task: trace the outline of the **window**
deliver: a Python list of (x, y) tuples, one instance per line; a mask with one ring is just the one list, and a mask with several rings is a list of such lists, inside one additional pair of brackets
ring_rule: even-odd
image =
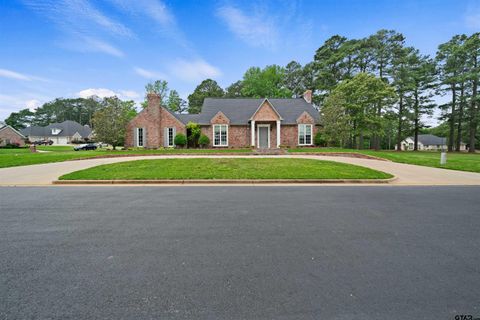
[(298, 144), (301, 145), (311, 145), (312, 143), (312, 125), (310, 124), (299, 124), (298, 127)]
[(57, 135), (63, 130), (58, 128), (55, 128), (51, 129), (52, 136), (53, 135)]
[(228, 126), (226, 125), (214, 125), (213, 128), (214, 129), (213, 136), (213, 146), (228, 146)]
[(143, 128), (137, 128), (137, 147), (143, 147), (144, 145), (144, 135)]
[(174, 145), (174, 128), (168, 128), (167, 131), (168, 129), (167, 135), (168, 133), (168, 138), (167, 142), (169, 147), (173, 147)]

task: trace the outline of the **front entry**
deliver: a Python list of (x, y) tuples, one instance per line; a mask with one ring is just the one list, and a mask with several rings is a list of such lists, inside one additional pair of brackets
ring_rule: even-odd
[(257, 131), (258, 139), (258, 147), (262, 149), (266, 148), (270, 148), (270, 126), (268, 125), (258, 125)]

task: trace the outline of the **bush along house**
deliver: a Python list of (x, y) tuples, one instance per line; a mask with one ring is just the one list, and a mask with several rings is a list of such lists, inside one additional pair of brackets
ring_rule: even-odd
[(160, 105), (160, 97), (155, 94), (147, 94), (148, 106), (129, 122), (126, 133), (126, 147), (158, 148), (163, 147), (174, 147), (175, 136), (180, 133), (187, 135), (186, 125), (190, 122), (200, 124), (202, 134), (209, 136), (211, 148), (235, 148), (252, 147), (260, 149), (274, 149), (282, 147), (313, 146), (314, 134), (318, 131), (319, 114), (312, 104), (312, 92), (308, 89), (301, 98), (278, 99), (236, 98), (205, 98), (200, 114), (176, 114)]

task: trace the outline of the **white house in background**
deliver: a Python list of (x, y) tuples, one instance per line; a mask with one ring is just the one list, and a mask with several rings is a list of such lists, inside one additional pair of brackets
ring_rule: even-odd
[(83, 126), (75, 121), (68, 120), (60, 123), (54, 123), (47, 126), (46, 127), (36, 126), (29, 127), (21, 130), (22, 134), (27, 137), (29, 141), (33, 142), (41, 140), (52, 140), (54, 145), (67, 145), (73, 142), (82, 141), (93, 138), (92, 129), (87, 125)]
[[(427, 150), (436, 151), (444, 149), (447, 150), (447, 139), (445, 138), (429, 134), (418, 135), (418, 150)], [(404, 150), (410, 151), (414, 150), (414, 137), (408, 137), (402, 141), (401, 145), (401, 149)], [(460, 147), (460, 151), (466, 151), (466, 144), (462, 142)]]

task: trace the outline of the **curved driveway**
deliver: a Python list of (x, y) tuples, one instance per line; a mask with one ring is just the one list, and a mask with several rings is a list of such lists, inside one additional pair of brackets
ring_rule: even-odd
[(334, 156), (298, 155), (264, 156), (250, 156), (246, 155), (236, 156), (183, 155), (159, 155), (157, 156), (146, 156), (92, 159), (60, 162), (17, 167), (6, 168), (0, 169), (0, 186), (50, 185), (61, 176), (68, 173), (100, 165), (113, 163), (146, 159), (187, 158), (205, 158), (210, 157), (217, 158), (248, 157), (267, 158), (271, 157), (296, 158), (300, 158), (335, 161), (362, 166), (394, 174), (398, 179), (389, 184), (398, 185), (480, 185), (480, 173), (475, 173), (442, 169), (377, 160)]

